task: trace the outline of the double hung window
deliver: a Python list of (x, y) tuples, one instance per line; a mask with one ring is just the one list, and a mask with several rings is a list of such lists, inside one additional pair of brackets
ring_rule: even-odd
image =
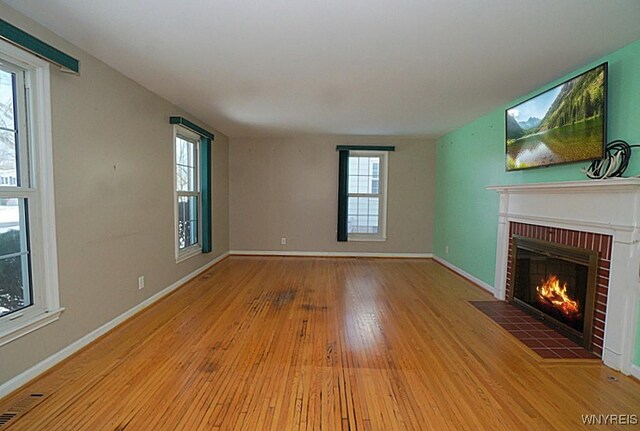
[(52, 165), (52, 148), (50, 126), (49, 64), (44, 61), (14, 46), (0, 42), (0, 346), (57, 319), (62, 310), (59, 306)]
[(200, 232), (201, 228), (201, 194), (199, 164), (200, 152), (200, 136), (181, 126), (175, 126), (175, 196), (176, 242), (176, 257), (179, 261), (201, 252)]
[(385, 239), (386, 193), (386, 165), (387, 153), (366, 151), (361, 152), (353, 151), (349, 153), (348, 184), (348, 190), (347, 229), (350, 240), (381, 240)]
[(389, 152), (395, 151), (395, 146), (377, 146), (339, 145), (335, 148), (338, 152), (338, 201), (337, 240), (341, 242), (348, 241), (386, 241), (387, 210), (388, 168)]

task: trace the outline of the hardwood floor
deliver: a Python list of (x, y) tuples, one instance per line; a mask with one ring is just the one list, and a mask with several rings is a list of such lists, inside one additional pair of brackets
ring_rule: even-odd
[(466, 301), (491, 299), (489, 295), (431, 260), (231, 257), (137, 316), (0, 403), (0, 414), (32, 392), (44, 394), (37, 405), (7, 426), (11, 431), (26, 430), (333, 430), (574, 430), (583, 428), (581, 414), (640, 414), (640, 383), (590, 360), (543, 360)]

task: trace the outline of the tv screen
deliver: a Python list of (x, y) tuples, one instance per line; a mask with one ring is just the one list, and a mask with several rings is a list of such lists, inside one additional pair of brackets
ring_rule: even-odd
[(518, 170), (560, 164), (598, 159), (603, 158), (606, 141), (607, 62), (596, 67), (506, 110), (506, 171)]

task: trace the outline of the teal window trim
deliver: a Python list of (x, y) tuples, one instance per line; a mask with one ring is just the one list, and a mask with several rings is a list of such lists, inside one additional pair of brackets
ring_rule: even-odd
[(53, 63), (68, 71), (79, 74), (80, 68), (80, 64), (78, 60), (50, 45), (7, 22), (7, 21), (0, 19), (0, 38), (1, 38), (11, 43)]
[(210, 253), (212, 250), (212, 216), (211, 193), (212, 186), (211, 181), (211, 158), (212, 140), (207, 137), (201, 137), (200, 144), (200, 153), (201, 193), (201, 230), (202, 236), (201, 240), (202, 248), (202, 253)]
[(382, 146), (360, 145), (361, 146), (355, 145), (338, 145), (336, 148), (337, 151), (395, 151), (395, 146)]
[(176, 116), (170, 116), (170, 124), (175, 124), (180, 125), (186, 128), (203, 137), (207, 138), (211, 141), (215, 140), (214, 134), (202, 128), (188, 120), (182, 117)]
[(395, 146), (350, 145), (339, 145), (335, 148), (339, 153), (338, 180), (338, 204), (337, 227), (337, 241), (342, 242), (348, 241), (348, 183), (349, 159), (350, 151), (386, 151), (388, 152), (395, 151)]
[(343, 149), (339, 151), (339, 167), (338, 190), (338, 209), (337, 232), (337, 241), (342, 242), (348, 241), (347, 223), (348, 219), (347, 209), (348, 207), (348, 193), (349, 150)]
[(176, 116), (170, 116), (170, 124), (177, 125), (184, 127), (199, 135), (200, 135), (200, 182), (201, 204), (201, 237), (202, 253), (210, 253), (213, 248), (212, 229), (213, 231), (212, 218), (212, 144), (215, 136), (210, 132), (182, 117)]

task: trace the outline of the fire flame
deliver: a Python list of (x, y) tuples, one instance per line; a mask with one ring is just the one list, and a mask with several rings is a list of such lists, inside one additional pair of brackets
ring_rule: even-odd
[(560, 287), (560, 281), (556, 275), (549, 275), (546, 281), (542, 282), (542, 286), (537, 286), (536, 290), (538, 294), (539, 301), (560, 311), (567, 318), (573, 320), (578, 319), (580, 316), (579, 302), (571, 299), (567, 293), (567, 283), (564, 283), (562, 287)]

